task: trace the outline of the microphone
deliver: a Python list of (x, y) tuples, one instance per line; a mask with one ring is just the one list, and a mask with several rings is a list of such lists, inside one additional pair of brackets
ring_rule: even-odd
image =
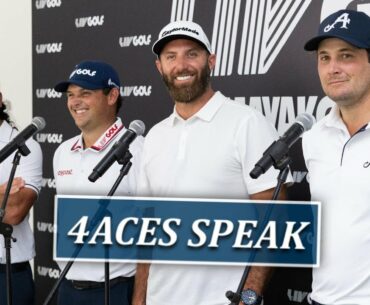
[[(20, 148), (24, 145), (25, 141), (44, 128), (46, 124), (44, 119), (41, 117), (34, 117), (31, 124), (29, 125), (23, 130), (2, 149), (1, 148), (0, 155), (0, 163), (3, 161), (14, 152), (19, 148)], [(22, 153), (24, 155), (28, 155), (23, 153)]]
[(145, 127), (144, 123), (140, 120), (135, 120), (130, 123), (129, 127), (118, 141), (114, 145), (111, 149), (101, 160), (95, 167), (92, 172), (88, 177), (89, 181), (94, 182), (99, 178), (104, 175), (104, 174), (110, 167), (114, 162), (122, 158), (128, 149), (130, 145), (135, 139), (138, 136), (142, 135), (145, 131)]
[(254, 169), (250, 172), (250, 176), (254, 179), (256, 179), (261, 175), (267, 171), (271, 166), (276, 164), (280, 162), (288, 155), (289, 149), (299, 138), (304, 132), (310, 130), (315, 122), (315, 118), (310, 113), (305, 113), (298, 115), (295, 122), (284, 134), (284, 135), (274, 142), (266, 149), (261, 158), (255, 165)]

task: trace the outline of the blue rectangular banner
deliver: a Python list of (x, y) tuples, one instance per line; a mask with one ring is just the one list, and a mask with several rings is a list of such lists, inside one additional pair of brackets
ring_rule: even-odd
[(319, 265), (320, 226), (320, 202), (265, 201), (201, 199), (186, 199), (130, 197), (58, 196), (56, 198), (55, 218), (56, 226), (54, 241), (54, 260), (104, 261), (144, 262), (227, 265), (261, 265), (306, 267)]

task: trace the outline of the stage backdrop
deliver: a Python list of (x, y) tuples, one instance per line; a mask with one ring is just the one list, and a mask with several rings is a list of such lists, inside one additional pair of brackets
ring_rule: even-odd
[[(155, 67), (155, 57), (151, 52), (151, 46), (163, 26), (171, 20), (193, 20), (203, 26), (217, 55), (217, 64), (212, 76), (213, 87), (242, 104), (247, 104), (261, 111), (276, 127), (281, 135), (292, 124), (299, 113), (310, 112), (319, 120), (327, 113), (333, 103), (323, 95), (317, 76), (315, 54), (306, 53), (303, 49), (304, 42), (315, 34), (320, 20), (338, 9), (347, 8), (370, 11), (370, 1), (324, 0), (161, 0), (72, 0), (33, 0), (33, 115), (45, 117), (48, 126), (35, 137), (41, 145), (44, 153), (44, 169), (43, 188), (38, 202), (35, 207), (34, 223), (36, 240), (35, 276), (37, 292), (37, 305), (42, 303), (60, 272), (52, 257), (53, 207), (55, 184), (52, 169), (52, 159), (55, 150), (61, 142), (79, 133), (67, 110), (65, 97), (52, 89), (57, 82), (67, 79), (75, 64), (85, 59), (97, 59), (107, 61), (118, 69), (122, 82), (121, 93), (124, 99), (120, 115), (127, 127), (133, 119), (140, 119), (144, 121), (148, 130), (156, 123), (170, 114), (173, 108), (173, 104)], [(310, 290), (311, 273), (309, 269), (280, 268), (276, 271), (266, 295), (265, 304), (307, 304), (307, 295)], [(289, 190), (290, 199), (309, 200), (305, 166), (301, 155), (300, 140), (293, 149), (294, 160), (292, 168), (296, 184)]]

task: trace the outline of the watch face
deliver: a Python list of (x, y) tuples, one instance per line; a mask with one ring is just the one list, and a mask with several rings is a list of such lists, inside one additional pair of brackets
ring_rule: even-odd
[(256, 301), (257, 303), (258, 296), (255, 291), (248, 289), (244, 291), (243, 290), (241, 297), (244, 304), (249, 305), (257, 304)]

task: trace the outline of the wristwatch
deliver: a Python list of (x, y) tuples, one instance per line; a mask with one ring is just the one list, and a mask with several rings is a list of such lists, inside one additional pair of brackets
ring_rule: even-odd
[(254, 290), (250, 289), (245, 289), (247, 290), (243, 290), (241, 294), (241, 298), (242, 302), (246, 305), (260, 305), (262, 301), (262, 296), (258, 295)]

